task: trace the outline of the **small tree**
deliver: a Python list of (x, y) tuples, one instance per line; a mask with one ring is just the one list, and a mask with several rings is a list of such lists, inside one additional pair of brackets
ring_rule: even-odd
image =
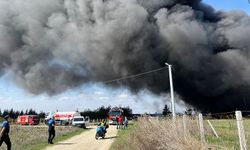
[(9, 115), (9, 111), (8, 110), (4, 110), (2, 114), (2, 118), (3, 117), (7, 115)]
[(38, 115), (39, 118), (41, 119), (45, 118), (45, 114), (46, 116), (45, 112), (41, 111)]
[(22, 111), (21, 109), (20, 115), (24, 115), (23, 109)]
[(95, 111), (98, 119), (106, 119), (109, 111), (110, 110), (110, 106), (108, 107), (101, 106), (100, 108), (99, 108)]
[(132, 118), (133, 114), (132, 116), (133, 112), (132, 114), (132, 109), (128, 106), (126, 107), (120, 108), (123, 110), (124, 114), (124, 116), (129, 117), (127, 118)]
[(27, 115), (37, 115), (37, 112), (35, 110), (31, 109), (30, 108), (27, 112)]
[(165, 105), (165, 106), (162, 113), (164, 116), (168, 116), (167, 115), (171, 114), (171, 112), (168, 106), (169, 105)]

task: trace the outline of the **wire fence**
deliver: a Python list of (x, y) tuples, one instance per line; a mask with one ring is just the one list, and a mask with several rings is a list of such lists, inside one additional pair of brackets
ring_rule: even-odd
[[(247, 150), (247, 147), (250, 147), (250, 120), (248, 117), (244, 117), (240, 120), (236, 118), (235, 112), (224, 112), (226, 113), (207, 114), (203, 117), (201, 114), (192, 116), (179, 116), (176, 122), (180, 124), (182, 124), (183, 130), (183, 135), (185, 136), (190, 135), (194, 136), (199, 139), (205, 148), (206, 149), (210, 149), (243, 150)], [(224, 117), (222, 120), (221, 118), (215, 119), (210, 116), (214, 116), (212, 115), (223, 115), (228, 116), (230, 117)], [(249, 111), (245, 111), (245, 113), (249, 113)], [(242, 113), (244, 112), (240, 112), (240, 114)], [(201, 115), (202, 119), (200, 117)], [(240, 134), (241, 131), (241, 136)]]

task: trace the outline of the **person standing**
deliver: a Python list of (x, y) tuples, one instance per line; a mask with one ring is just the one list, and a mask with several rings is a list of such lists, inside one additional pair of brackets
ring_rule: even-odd
[(124, 129), (126, 129), (128, 125), (128, 121), (127, 117), (125, 117), (124, 122)]
[(118, 118), (119, 125), (119, 129), (122, 129), (123, 118), (121, 117)]
[(0, 148), (3, 142), (5, 142), (7, 146), (7, 150), (11, 150), (11, 142), (9, 136), (10, 127), (9, 120), (8, 122), (9, 117), (7, 114), (4, 118), (5, 120), (2, 124), (2, 128), (0, 134)]
[(53, 140), (55, 136), (55, 122), (53, 117), (51, 117), (48, 122), (48, 129), (49, 135), (48, 140), (48, 144), (54, 144), (53, 141)]
[(118, 115), (116, 115), (116, 118), (115, 118), (117, 126), (117, 130), (119, 127), (119, 122)]

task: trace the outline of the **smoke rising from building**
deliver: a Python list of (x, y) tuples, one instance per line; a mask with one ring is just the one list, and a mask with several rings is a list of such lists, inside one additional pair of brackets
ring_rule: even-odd
[[(14, 72), (16, 83), (30, 92), (36, 94), (47, 93), (51, 95), (59, 93), (71, 88), (75, 88), (83, 84), (91, 82), (101, 82), (162, 67), (168, 62), (173, 64), (174, 86), (176, 90), (186, 102), (202, 110), (213, 111), (221, 111), (237, 109), (248, 109), (250, 91), (250, 17), (242, 11), (218, 12), (211, 7), (198, 0), (86, 0), (45, 0), (41, 1), (27, 0), (0, 0), (0, 73), (4, 74), (6, 69)], [(169, 88), (167, 70), (151, 75), (119, 82), (109, 86), (126, 86), (135, 92), (145, 89), (157, 94), (166, 92)]]

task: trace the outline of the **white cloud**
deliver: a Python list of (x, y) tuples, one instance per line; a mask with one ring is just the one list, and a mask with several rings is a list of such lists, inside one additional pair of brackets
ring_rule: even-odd
[(129, 98), (129, 95), (125, 93), (121, 93), (123, 94), (120, 94), (116, 97), (120, 100), (125, 100)]
[[(25, 110), (30, 108), (34, 108), (38, 111), (53, 111), (57, 110), (64, 111), (71, 111), (77, 109), (81, 111), (88, 109), (95, 109), (103, 105), (106, 106), (118, 106), (120, 105), (125, 107), (128, 106), (133, 109), (133, 113), (141, 113), (148, 112), (152, 113), (157, 112), (161, 112), (165, 104), (170, 104), (170, 98), (169, 94), (161, 95), (155, 95), (146, 90), (144, 90), (136, 94), (131, 93), (128, 89), (124, 88), (119, 88), (115, 89), (105, 86), (101, 84), (91, 84), (78, 88), (80, 89), (69, 90), (62, 94), (51, 97), (45, 94), (39, 95), (35, 95), (26, 93), (14, 84), (10, 83), (12, 81), (5, 80), (7, 76), (0, 78), (0, 109), (8, 109), (13, 108), (17, 110)], [(181, 103), (181, 104), (176, 106), (178, 112), (183, 109), (185, 104)], [(4, 88), (8, 83), (8, 89)], [(180, 97), (175, 97), (178, 99)]]

